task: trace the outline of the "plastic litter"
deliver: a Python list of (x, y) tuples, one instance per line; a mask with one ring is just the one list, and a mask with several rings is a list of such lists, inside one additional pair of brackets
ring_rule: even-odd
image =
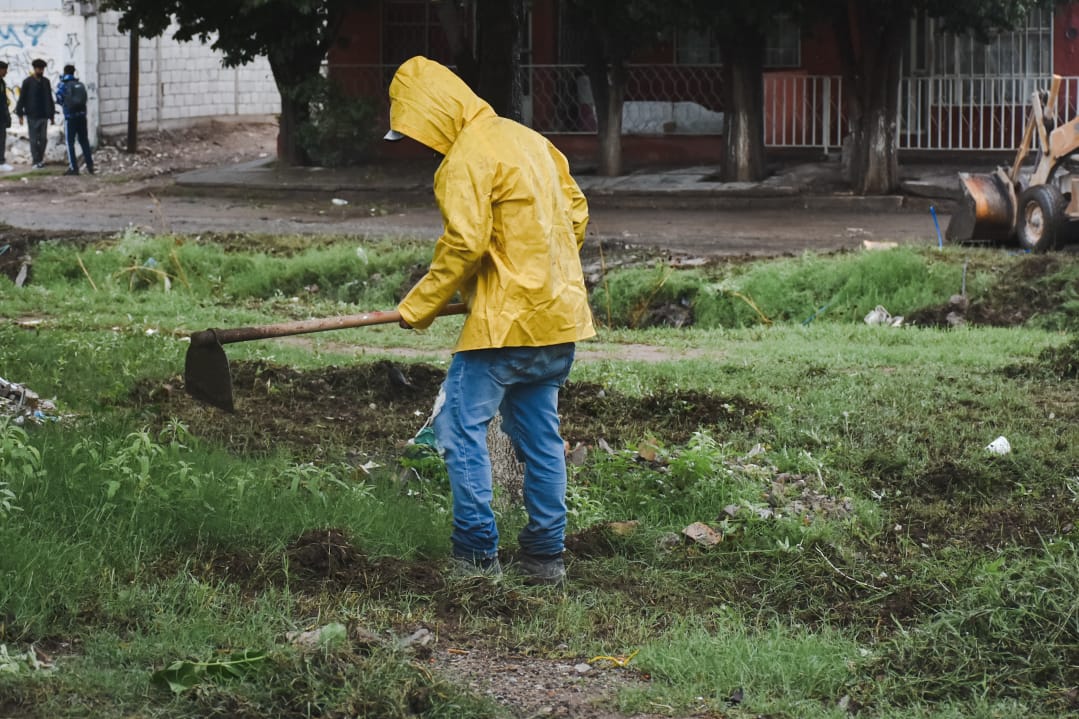
[(901, 326), (904, 320), (903, 316), (893, 316), (882, 305), (878, 305), (875, 309), (869, 312), (864, 319), (865, 323), (871, 325), (885, 325), (893, 327), (897, 327)]

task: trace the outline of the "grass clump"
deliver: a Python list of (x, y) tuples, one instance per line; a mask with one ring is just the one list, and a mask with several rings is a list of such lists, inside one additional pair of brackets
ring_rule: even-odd
[(1074, 542), (1067, 539), (1048, 539), (1037, 553), (1006, 548), (997, 556), (976, 559), (966, 570), (965, 579), (977, 577), (977, 582), (956, 581), (954, 601), (917, 627), (888, 639), (876, 650), (867, 671), (887, 678), (882, 684), (868, 683), (860, 688), (868, 700), (899, 705), (910, 701), (1017, 700), (1048, 713), (1075, 710), (1067, 694), (1074, 689), (1079, 663), (1079, 620), (1074, 609), (1079, 583), (1079, 557)]
[(139, 290), (171, 291), (202, 296), (208, 294), (240, 300), (262, 300), (283, 296), (309, 295), (327, 302), (370, 305), (370, 309), (392, 307), (410, 286), (410, 275), (420, 269), (425, 269), (431, 255), (426, 243), (343, 240), (331, 244), (312, 242), (309, 246), (287, 247), (287, 255), (263, 250), (241, 253), (215, 243), (168, 236), (149, 236), (131, 231), (111, 242), (100, 242), (74, 257), (70, 247), (44, 242), (34, 263), (35, 283), (44, 287), (91, 286), (108, 295)]
[(998, 326), (1024, 323), (1051, 330), (1075, 329), (1079, 324), (1075, 269), (1071, 264), (1026, 257), (1000, 259), (999, 255), (980, 251), (951, 249), (945, 252), (913, 247), (901, 247), (889, 250), (821, 256), (809, 253), (798, 257), (679, 270), (659, 264), (651, 268), (625, 268), (610, 272), (593, 294), (593, 305), (597, 318), (611, 327), (693, 326), (706, 329), (761, 326), (775, 323), (858, 322), (878, 306), (921, 325), (944, 326), (953, 296), (962, 296), (965, 303), (960, 313), (967, 321)]
[[(651, 674), (653, 685), (647, 690), (623, 695), (623, 708), (630, 711), (644, 711), (651, 707), (664, 705), (686, 713), (710, 706), (738, 707), (744, 704), (768, 715), (791, 716), (820, 715), (822, 705), (834, 704), (843, 697), (860, 659), (860, 647), (848, 638), (833, 632), (794, 626), (778, 621), (770, 621), (759, 627), (747, 626), (743, 617), (721, 607), (708, 622), (694, 621), (679, 625), (641, 648), (635, 660), (640, 669)], [(671, 686), (679, 687), (675, 693), (668, 690)]]

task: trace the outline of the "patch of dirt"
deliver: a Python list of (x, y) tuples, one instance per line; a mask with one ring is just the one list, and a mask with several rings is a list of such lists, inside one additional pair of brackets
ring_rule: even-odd
[(917, 310), (905, 315), (905, 324), (934, 327), (951, 327), (964, 324), (1004, 327), (1020, 326), (1033, 317), (1056, 310), (1068, 288), (1063, 278), (1050, 279), (1060, 268), (1060, 260), (1052, 254), (1027, 255), (1009, 272), (1000, 274), (994, 286), (981, 298), (969, 302), (959, 294), (946, 303)]
[(95, 164), (101, 176), (110, 177), (120, 176), (127, 180), (167, 177), (178, 173), (209, 166), (233, 164), (255, 159), (273, 157), (276, 152), (277, 125), (268, 123), (232, 123), (210, 122), (178, 129), (139, 133), (136, 140), (136, 152), (128, 152), (127, 135), (106, 138), (94, 153)]
[[(445, 369), (426, 364), (378, 361), (306, 371), (260, 361), (231, 362), (233, 393), (237, 411), (232, 415), (196, 402), (183, 391), (183, 380), (178, 377), (164, 383), (144, 382), (135, 389), (135, 405), (155, 407), (160, 418), (179, 418), (197, 435), (241, 453), (263, 453), (285, 448), (307, 455), (313, 461), (327, 458), (325, 453), (346, 450), (353, 456), (386, 456), (398, 453), (426, 422), (445, 375)], [(718, 433), (725, 428), (742, 427), (758, 421), (766, 408), (742, 397), (726, 397), (691, 391), (661, 389), (643, 398), (630, 397), (597, 384), (569, 382), (559, 396), (563, 436), (571, 447), (581, 443), (593, 445), (602, 438), (615, 447), (650, 437), (664, 444), (685, 443), (699, 428)]]
[(1028, 363), (1014, 365), (1004, 368), (1004, 374), (1010, 378), (1018, 378), (1031, 376), (1048, 375), (1060, 380), (1079, 380), (1079, 339), (1073, 339), (1069, 342), (1059, 347), (1048, 347), (1041, 352), (1035, 361)]
[[(523, 593), (517, 584), (484, 577), (454, 578), (441, 563), (422, 561), (405, 562), (389, 557), (368, 557), (341, 529), (323, 528), (308, 530), (288, 544), (280, 557), (261, 557), (201, 552), (193, 558), (185, 555), (185, 571), (208, 581), (228, 581), (254, 594), (271, 585), (287, 584), (293, 592), (316, 599), (324, 593), (361, 592), (368, 596), (407, 595), (431, 598), (439, 623), (426, 627), (404, 627), (397, 639), (356, 626), (349, 627), (349, 639), (362, 650), (379, 643), (400, 642), (406, 636), (420, 632), (431, 635), (433, 641), (409, 645), (419, 662), (450, 681), (463, 683), (502, 706), (514, 716), (541, 716), (589, 719), (634, 719), (611, 709), (618, 690), (646, 684), (650, 678), (628, 667), (590, 657), (569, 655), (565, 646), (531, 647), (525, 652), (462, 630), (461, 623), (481, 615), (498, 620), (526, 618), (547, 601), (541, 588)], [(178, 567), (164, 566), (158, 568), (164, 577), (178, 571)]]
[(958, 502), (951, 500), (928, 501), (924, 498), (898, 504), (891, 513), (902, 534), (929, 551), (959, 547), (979, 551), (987, 548), (994, 549), (1010, 546), (1041, 547), (1046, 538), (1068, 534), (1079, 522), (1079, 508), (1062, 497), (1049, 496), (1031, 500), (1023, 506), (990, 501), (978, 502), (969, 500)]
[(647, 684), (648, 677), (628, 668), (615, 667), (606, 662), (589, 663), (586, 658), (562, 659), (544, 659), (471, 644), (461, 646), (437, 647), (430, 659), (431, 665), (448, 677), (462, 677), (473, 690), (492, 699), (516, 716), (527, 717), (557, 717), (589, 719), (633, 719), (611, 709), (609, 705), (620, 689)]

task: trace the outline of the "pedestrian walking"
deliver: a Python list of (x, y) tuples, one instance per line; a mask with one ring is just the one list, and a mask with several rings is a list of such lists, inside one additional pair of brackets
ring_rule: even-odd
[(91, 175), (95, 174), (91, 148), (88, 135), (88, 119), (87, 114), (88, 92), (86, 87), (75, 75), (75, 65), (67, 64), (64, 68), (56, 94), (56, 101), (62, 108), (65, 123), (64, 128), (67, 150), (68, 168), (64, 175), (79, 175), (79, 165), (75, 149), (76, 139), (80, 146), (87, 172)]
[(32, 61), (33, 72), (23, 81), (15, 112), (18, 116), (21, 126), (28, 119), (28, 131), (33, 168), (38, 169), (43, 168), (47, 139), (48, 126), (55, 123), (55, 106), (51, 84), (44, 74), (47, 63), (40, 58)]
[(13, 170), (12, 166), (6, 162), (7, 129), (11, 126), (11, 117), (5, 77), (8, 71), (8, 63), (0, 60), (0, 171), (5, 172), (9, 172)]
[(446, 461), (453, 498), (452, 549), (456, 568), (463, 573), (500, 574), (499, 534), (491, 504), (493, 491), (486, 429), (499, 412), (503, 427), (524, 467), (523, 496), (529, 522), (518, 534), (520, 569), (529, 581), (554, 585), (565, 580), (563, 555), (566, 520), (566, 461), (557, 408), (559, 390), (571, 370), (576, 342), (595, 335), (579, 254), (588, 220), (587, 201), (570, 173), (567, 159), (546, 138), (520, 123), (500, 116), (447, 67), (423, 57), (414, 57), (399, 66), (390, 87), (390, 140), (409, 137), (445, 156), (434, 176), (434, 191), (444, 225), (429, 270), (398, 305), (405, 327), (426, 328), (458, 292), (469, 307), (448, 372), (435, 404), (433, 424), (437, 448)]

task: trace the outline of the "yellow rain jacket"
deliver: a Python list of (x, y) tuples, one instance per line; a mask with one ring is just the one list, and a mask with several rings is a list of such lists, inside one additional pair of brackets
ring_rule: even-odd
[(429, 326), (458, 290), (469, 307), (456, 351), (516, 346), (544, 346), (587, 339), (595, 334), (579, 256), (588, 219), (587, 201), (569, 171), (567, 160), (546, 138), (521, 124), (499, 116), (447, 67), (423, 57), (413, 57), (400, 66), (389, 88), (391, 129), (418, 141), (445, 156), (434, 177), (434, 192), (443, 217), (444, 232), (437, 242), (430, 269), (397, 307), (405, 320), (416, 329)]

